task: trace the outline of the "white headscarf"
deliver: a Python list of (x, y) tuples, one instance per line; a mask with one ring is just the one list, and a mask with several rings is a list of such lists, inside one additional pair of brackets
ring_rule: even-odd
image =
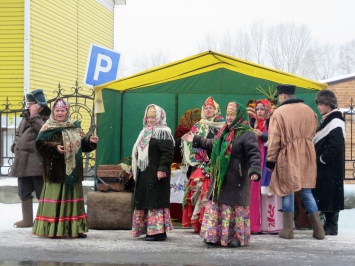
[[(166, 118), (166, 114), (164, 110), (160, 107), (156, 105), (152, 104), (147, 106), (143, 120), (143, 124), (144, 128), (140, 133), (133, 147), (132, 154), (132, 168), (134, 180), (136, 180), (137, 168), (141, 171), (143, 171), (148, 167), (149, 163), (148, 153), (149, 149), (149, 143), (151, 138), (168, 140), (167, 139), (174, 141), (173, 137), (171, 133), (171, 128), (167, 127)], [(147, 126), (147, 113), (150, 106), (154, 106), (156, 111), (156, 118), (154, 126), (152, 128)]]

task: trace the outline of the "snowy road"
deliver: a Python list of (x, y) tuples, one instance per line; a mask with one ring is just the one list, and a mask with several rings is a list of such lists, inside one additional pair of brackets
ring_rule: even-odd
[[(277, 235), (252, 235), (251, 245), (240, 248), (211, 248), (203, 244), (198, 235), (193, 234), (191, 229), (178, 229), (169, 233), (167, 242), (147, 243), (141, 238), (132, 238), (129, 231), (90, 230), (86, 239), (50, 239), (33, 236), (30, 228), (22, 229), (13, 228), (12, 224), (21, 218), (20, 204), (0, 204), (0, 265), (6, 265), (10, 262), (14, 265), (44, 265), (48, 262), (60, 262), (102, 265), (103, 263), (121, 265), (132, 265), (136, 264), (153, 265), (324, 265), (355, 265), (355, 209), (344, 210), (340, 213), (339, 236), (328, 236), (322, 241), (313, 239), (311, 231), (295, 231), (295, 239), (291, 240), (280, 239)], [(39, 206), (35, 203), (35, 209)]]

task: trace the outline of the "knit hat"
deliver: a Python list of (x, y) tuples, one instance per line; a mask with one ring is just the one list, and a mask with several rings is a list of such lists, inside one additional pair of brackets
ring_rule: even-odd
[(26, 94), (26, 100), (27, 102), (31, 102), (35, 101), (38, 104), (43, 107), (47, 106), (47, 101), (46, 103), (45, 97), (43, 91), (44, 90), (39, 89)]
[(334, 109), (338, 108), (337, 100), (336, 96), (333, 91), (326, 89), (319, 91), (317, 94), (315, 101), (316, 104), (320, 104), (319, 103), (331, 106), (332, 109)]
[(236, 115), (237, 113), (237, 107), (238, 107), (236, 103), (237, 102), (229, 102), (226, 109), (227, 116), (228, 114), (231, 115)]

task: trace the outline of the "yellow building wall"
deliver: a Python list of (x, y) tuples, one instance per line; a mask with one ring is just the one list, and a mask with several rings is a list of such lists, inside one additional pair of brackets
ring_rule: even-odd
[(24, 0), (1, 0), (0, 3), (0, 110), (4, 110), (5, 106), (4, 107), (7, 95), (9, 98), (9, 103), (11, 103), (10, 109), (19, 109), (22, 107), (17, 104), (22, 101), (24, 93), (23, 94), (24, 49)]
[[(74, 87), (77, 80), (81, 89), (80, 94), (91, 95), (90, 88), (83, 85), (83, 81), (85, 73), (88, 54), (91, 43), (113, 49), (113, 28), (114, 16), (113, 12), (109, 10), (94, 0), (68, 0), (64, 1), (52, 0), (31, 0), (31, 25), (30, 30), (31, 34), (30, 51), (30, 91), (37, 89), (42, 89), (46, 96), (47, 100), (55, 97), (59, 81), (61, 86), (65, 90), (63, 94), (70, 94), (74, 92), (71, 88)], [(82, 127), (86, 132), (90, 125), (90, 118), (86, 115), (83, 119)], [(78, 111), (83, 113), (83, 109)], [(92, 104), (88, 107), (92, 108)]]

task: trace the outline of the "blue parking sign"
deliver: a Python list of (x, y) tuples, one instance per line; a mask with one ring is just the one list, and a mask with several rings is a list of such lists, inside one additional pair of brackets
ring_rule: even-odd
[(91, 87), (103, 84), (117, 79), (118, 67), (120, 58), (120, 54), (110, 49), (105, 48), (91, 43), (90, 47), (84, 80), (83, 84), (87, 86)]

